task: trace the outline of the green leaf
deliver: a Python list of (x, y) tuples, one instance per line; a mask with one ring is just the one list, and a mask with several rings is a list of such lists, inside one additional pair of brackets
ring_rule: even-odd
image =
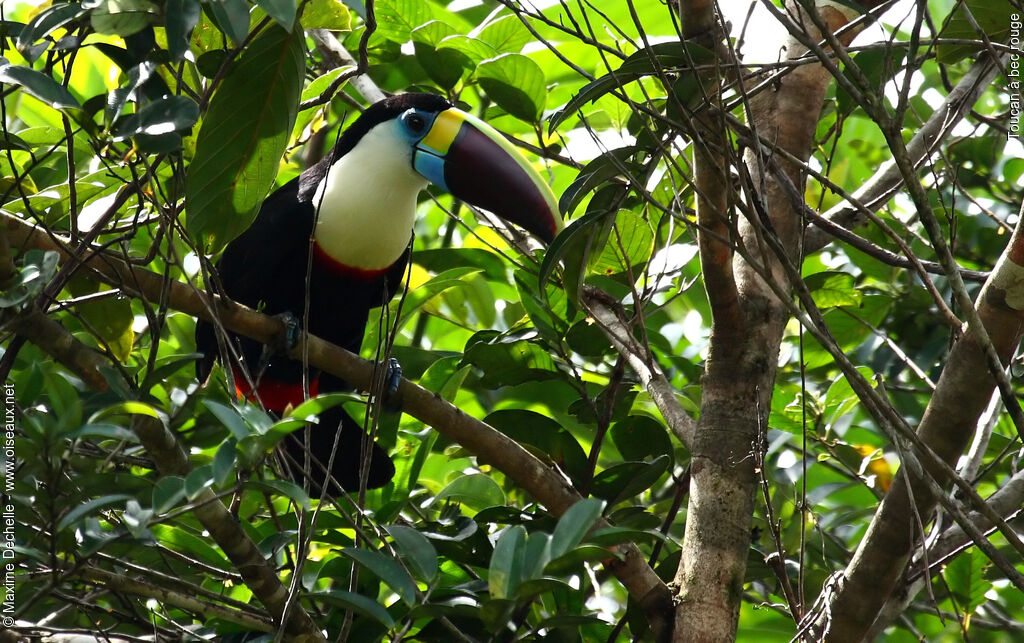
[(36, 42), (48, 36), (58, 29), (63, 28), (71, 22), (83, 15), (87, 11), (80, 4), (69, 2), (67, 3), (52, 4), (41, 11), (19, 32), (17, 39), (17, 48), (31, 64), (47, 47), (39, 48), (33, 46)]
[(68, 90), (51, 77), (26, 67), (11, 64), (4, 58), (0, 58), (0, 82), (8, 83), (19, 86), (28, 94), (57, 110), (81, 109), (81, 105)]
[(590, 257), (595, 247), (600, 247), (606, 238), (615, 219), (616, 207), (604, 207), (616, 203), (618, 197), (628, 189), (624, 186), (608, 186), (597, 193), (592, 200), (592, 205), (584, 216), (574, 221), (560, 232), (550, 245), (542, 261), (539, 273), (539, 284), (546, 284), (560, 264), (564, 264), (563, 279), (567, 296), (574, 302), (579, 301), (584, 283), (585, 269), (590, 262)]
[(417, 58), (430, 78), (439, 85), (447, 89), (454, 87), (471, 64), (470, 59), (465, 53), (451, 47), (439, 48), (439, 44), (444, 38), (455, 34), (455, 29), (447, 24), (437, 20), (433, 20), (412, 30), (411, 35), (414, 45), (414, 50)]
[(538, 123), (544, 109), (547, 96), (544, 73), (536, 62), (522, 54), (508, 53), (481, 62), (475, 71), (474, 76), (486, 93), (503, 109), (514, 116), (530, 123)]
[(558, 558), (579, 544), (600, 516), (607, 504), (602, 500), (597, 498), (586, 498), (575, 503), (561, 516), (552, 535), (551, 552), (552, 558)]
[(665, 427), (655, 420), (648, 417), (631, 415), (613, 425), (610, 433), (612, 439), (619, 451), (626, 460), (640, 461), (649, 458), (655, 458), (662, 455), (673, 457), (673, 447)]
[(434, 497), (434, 503), (451, 502), (459, 503), (478, 511), (487, 507), (504, 505), (506, 501), (504, 493), (495, 481), (488, 476), (483, 474), (460, 475)]
[(671, 461), (669, 457), (663, 455), (649, 462), (624, 462), (611, 466), (594, 477), (592, 492), (594, 496), (606, 499), (610, 506), (638, 494), (652, 486), (667, 470)]
[(250, 225), (262, 200), (272, 186), (296, 118), (304, 71), (304, 39), (300, 33), (290, 34), (276, 25), (270, 25), (247, 48), (213, 97), (198, 135), (195, 157), (186, 175), (187, 223), (192, 237), (206, 252), (215, 253)]
[(102, 508), (109, 507), (113, 505), (120, 505), (127, 500), (132, 499), (132, 495), (122, 494), (111, 494), (90, 500), (77, 506), (58, 520), (55, 528), (60, 531), (75, 523), (84, 517)]
[(410, 40), (412, 30), (427, 22), (431, 19), (430, 4), (418, 0), (379, 0), (373, 4), (377, 23), (376, 34), (394, 42), (402, 44)]
[(453, 50), (462, 54), (469, 59), (471, 65), (475, 67), (485, 60), (498, 56), (498, 52), (488, 44), (475, 38), (459, 34), (444, 37), (438, 44), (437, 48), (440, 53), (444, 50)]
[(296, 0), (256, 0), (257, 5), (265, 11), (267, 15), (274, 19), (281, 27), (290, 32), (292, 31), (295, 22), (297, 7)]
[(204, 465), (194, 469), (185, 476), (185, 483), (184, 487), (186, 496), (189, 500), (194, 500), (203, 492), (210, 488), (214, 484), (213, 467), (210, 465)]
[(162, 419), (160, 412), (152, 406), (146, 403), (138, 401), (123, 401), (109, 406), (93, 414), (90, 418), (89, 423), (97, 423), (101, 420), (113, 417), (117, 417), (127, 415), (143, 415), (158, 419)]
[(190, 33), (200, 21), (201, 7), (199, 0), (167, 0), (165, 6), (167, 45), (172, 61), (180, 61), (188, 50), (189, 43), (188, 39)]
[(342, 590), (330, 590), (319, 592), (311, 592), (307, 595), (314, 600), (336, 605), (346, 610), (352, 611), (375, 620), (390, 630), (395, 626), (394, 620), (386, 609), (374, 600), (356, 593)]
[(993, 586), (992, 582), (985, 578), (985, 571), (989, 564), (988, 560), (984, 553), (976, 547), (972, 547), (967, 551), (959, 555), (945, 568), (944, 577), (950, 589), (963, 611), (967, 614), (971, 614), (988, 599), (984, 596)]
[(520, 444), (534, 448), (539, 455), (549, 459), (565, 469), (569, 476), (575, 480), (582, 480), (588, 470), (588, 463), (586, 454), (573, 435), (551, 418), (532, 411), (520, 409), (503, 409), (494, 412), (487, 416), (485, 421)]
[(582, 201), (593, 194), (594, 190), (618, 176), (637, 175), (642, 168), (634, 158), (640, 149), (635, 146), (626, 146), (605, 152), (585, 165), (579, 172), (578, 176), (562, 194), (559, 199), (559, 209), (563, 216), (570, 216)]
[(184, 479), (179, 476), (169, 476), (158, 479), (154, 487), (152, 493), (152, 508), (158, 514), (162, 514), (177, 506), (184, 500), (186, 496), (184, 484)]
[(149, 527), (161, 544), (171, 549), (182, 553), (223, 570), (234, 570), (232, 563), (218, 550), (211, 546), (203, 539), (186, 530), (172, 525), (154, 524)]
[(250, 23), (250, 16), (248, 6), (245, 0), (217, 0), (206, 5), (215, 21), (220, 28), (221, 32), (229, 37), (236, 46), (240, 46), (245, 40), (248, 35)]
[(592, 263), (591, 270), (598, 274), (609, 275), (621, 273), (631, 270), (636, 276), (638, 268), (649, 260), (654, 248), (654, 235), (649, 223), (641, 216), (630, 210), (620, 210), (615, 218), (615, 225), (601, 253)]
[(489, 23), (478, 33), (477, 38), (489, 44), (498, 52), (520, 53), (524, 46), (533, 40), (529, 31), (516, 16), (507, 15)]
[(543, 348), (526, 340), (517, 339), (513, 336), (500, 336), (492, 331), (485, 331), (475, 334), (464, 352), (464, 361), (482, 369), (481, 384), (491, 389), (534, 381), (560, 378), (561, 374), (549, 352)]
[(236, 460), (236, 442), (234, 438), (229, 438), (218, 449), (212, 463), (212, 472), (214, 480), (219, 485), (225, 485), (234, 472)]
[(672, 72), (677, 79), (684, 75), (693, 75), (691, 61), (698, 66), (714, 60), (714, 56), (711, 51), (699, 45), (672, 41), (653, 45), (648, 49), (642, 49), (629, 56), (617, 69), (588, 83), (561, 109), (549, 119), (549, 131), (554, 131), (560, 124), (580, 110), (586, 103), (594, 101), (606, 94), (647, 76), (657, 74), (659, 68), (666, 72)]
[(520, 525), (516, 525), (505, 530), (498, 539), (494, 547), (489, 567), (488, 580), (488, 586), (492, 598), (503, 599), (513, 596), (522, 579), (523, 553), (526, 537), (526, 529)]
[(819, 308), (830, 308), (842, 306), (859, 306), (862, 300), (862, 293), (856, 288), (854, 276), (848, 273), (840, 272), (825, 271), (808, 276), (805, 280), (815, 303)]
[(232, 407), (210, 399), (202, 399), (201, 404), (209, 410), (229, 431), (236, 440), (240, 441), (252, 435), (253, 431), (242, 417), (238, 410)]
[[(75, 302), (74, 309), (86, 323), (89, 330), (94, 333), (100, 344), (108, 349), (120, 362), (127, 362), (130, 356), (135, 335), (132, 329), (134, 318), (130, 300), (119, 296), (114, 296)], [(113, 294), (108, 288), (85, 276), (77, 276), (68, 282), (67, 290), (76, 298), (102, 292)]]
[(590, 544), (584, 544), (571, 549), (561, 556), (555, 558), (544, 568), (544, 573), (548, 575), (567, 575), (578, 571), (583, 563), (589, 562), (596, 563), (602, 563), (616, 558), (616, 554), (604, 547)]
[(422, 581), (429, 583), (435, 578), (438, 572), (438, 556), (436, 550), (429, 540), (418, 531), (410, 527), (398, 525), (391, 525), (383, 527), (392, 537), (395, 542), (395, 549), (412, 572)]
[(334, 31), (351, 31), (351, 13), (344, 3), (339, 0), (311, 0), (304, 5), (301, 19), (304, 29), (328, 29)]
[(89, 423), (82, 426), (75, 430), (68, 433), (65, 437), (70, 440), (92, 438), (99, 439), (110, 439), (131, 442), (139, 442), (135, 433), (129, 429), (118, 425), (106, 423)]
[(963, 4), (969, 9), (975, 21), (992, 42), (1006, 42), (1011, 30), (1010, 17), (1013, 12), (1020, 13), (1009, 0), (966, 0), (962, 5), (958, 4), (939, 34), (942, 39), (957, 39), (975, 41), (977, 45), (963, 44), (939, 44), (937, 48), (937, 59), (940, 63), (951, 64), (959, 61), (974, 53), (984, 50), (985, 46), (978, 33), (965, 13)]
[(378, 551), (349, 547), (341, 549), (342, 554), (357, 562), (387, 584), (410, 607), (417, 603), (417, 587), (406, 571), (393, 559)]
[(159, 7), (150, 0), (95, 0), (83, 3), (83, 7), (91, 9), (90, 19), (94, 30), (98, 33), (123, 36), (127, 36), (140, 32), (154, 22), (159, 14)]
[(251, 479), (246, 482), (245, 487), (274, 496), (282, 496), (287, 498), (303, 509), (309, 510), (311, 507), (311, 501), (309, 497), (300, 486), (290, 481), (284, 480), (253, 480)]

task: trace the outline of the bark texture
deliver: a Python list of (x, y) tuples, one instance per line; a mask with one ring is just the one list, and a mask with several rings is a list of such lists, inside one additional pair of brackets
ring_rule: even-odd
[[(676, 641), (727, 641), (735, 639), (750, 540), (757, 484), (755, 452), (766, 427), (781, 340), (789, 318), (788, 307), (775, 296), (765, 279), (770, 279), (788, 293), (790, 289), (783, 264), (764, 239), (770, 234), (792, 254), (784, 260), (798, 262), (802, 220), (798, 208), (768, 170), (768, 161), (755, 150), (748, 153), (744, 162), (750, 179), (745, 217), (739, 217), (731, 265), (721, 265), (721, 245), (701, 240), (702, 265), (713, 313), (709, 355), (706, 362), (701, 410), (692, 452), (691, 486), (682, 556), (675, 580), (678, 601), (674, 636)], [(806, 64), (785, 75), (749, 101), (749, 113), (754, 134), (803, 162), (809, 157), (830, 74), (818, 64)], [(820, 41), (820, 35), (797, 2), (787, 2), (787, 12), (797, 20), (797, 29)], [(779, 156), (774, 159), (795, 186), (803, 186), (805, 178), (800, 165)], [(699, 190), (702, 170), (713, 177), (714, 154), (703, 152), (695, 154)], [(702, 215), (698, 201), (698, 220), (703, 228), (722, 235), (724, 211), (716, 222), (709, 212)], [(846, 24), (848, 18), (834, 9), (823, 9), (820, 14), (832, 31)], [(795, 37), (785, 43), (785, 58), (795, 60), (808, 52)]]
[[(906, 466), (901, 469), (875, 516), (829, 602), (816, 618), (813, 633), (816, 638), (837, 642), (857, 642), (863, 639), (904, 572), (911, 554), (920, 541), (918, 518), (927, 525), (938, 501), (915, 468)], [(974, 432), (978, 419), (987, 406), (995, 386), (978, 330), (970, 326), (954, 346), (917, 431), (919, 439), (949, 465), (953, 465), (965, 449)], [(980, 293), (976, 304), (979, 316), (1001, 361), (1007, 364), (1024, 334), (1024, 236), (1019, 221), (1007, 249)], [(948, 476), (940, 469), (929, 466), (924, 458), (925, 472), (945, 488), (949, 483)]]

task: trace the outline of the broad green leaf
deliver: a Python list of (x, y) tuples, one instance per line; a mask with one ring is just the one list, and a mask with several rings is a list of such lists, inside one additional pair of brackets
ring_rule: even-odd
[(302, 87), (304, 64), (304, 40), (301, 33), (290, 34), (276, 25), (269, 25), (246, 49), (214, 95), (198, 135), (195, 157), (186, 174), (186, 204), (188, 229), (196, 243), (206, 252), (215, 253), (250, 225), (261, 202), (271, 187), (295, 120)]
[(615, 225), (608, 237), (607, 243), (589, 268), (596, 274), (609, 275), (630, 271), (636, 276), (640, 267), (648, 261), (654, 248), (654, 236), (650, 224), (641, 216), (630, 210), (620, 210), (615, 218)]
[(416, 604), (417, 600), (416, 594), (417, 590), (415, 584), (408, 574), (395, 560), (379, 551), (348, 547), (341, 550), (342, 554), (359, 563), (389, 586), (410, 607)]
[(404, 43), (410, 40), (412, 30), (431, 20), (430, 4), (417, 0), (379, 0), (374, 3), (374, 8), (377, 25), (376, 34), (397, 43)]
[(295, 22), (297, 7), (296, 0), (256, 0), (257, 5), (261, 8), (283, 28), (291, 33)]
[(124, 36), (128, 36), (139, 32), (154, 22), (159, 14), (159, 7), (150, 0), (92, 0), (84, 3), (83, 7), (91, 9), (90, 18), (93, 27), (97, 33)]
[(104, 423), (90, 423), (84, 425), (77, 429), (66, 434), (66, 439), (83, 439), (87, 438), (110, 439), (137, 443), (138, 439), (135, 433), (129, 429), (119, 425)]
[(984, 553), (975, 546), (958, 556), (945, 568), (944, 575), (946, 581), (953, 594), (957, 599), (960, 608), (968, 615), (972, 613), (987, 600), (985, 595), (993, 586), (992, 582), (985, 577), (986, 569), (990, 564)]
[(90, 423), (97, 423), (101, 420), (108, 418), (126, 415), (145, 415), (157, 419), (161, 419), (161, 414), (152, 405), (139, 401), (124, 401), (109, 406), (93, 414), (90, 419)]
[(438, 556), (436, 550), (429, 540), (418, 531), (410, 527), (398, 525), (391, 525), (383, 527), (392, 537), (395, 542), (395, 548), (412, 572), (422, 581), (429, 583), (436, 577), (438, 570)]
[(492, 598), (501, 599), (512, 597), (522, 578), (523, 553), (526, 537), (526, 529), (519, 524), (504, 531), (495, 544), (490, 563), (488, 577), (488, 586)]
[(641, 493), (653, 485), (667, 470), (671, 461), (668, 456), (663, 455), (649, 462), (625, 462), (614, 465), (604, 470), (594, 477), (592, 492), (594, 496), (607, 500), (610, 506)]
[(597, 498), (586, 498), (575, 503), (561, 516), (552, 535), (551, 550), (551, 557), (556, 558), (560, 557), (579, 544), (600, 516), (606, 505), (604, 501)]
[(618, 176), (638, 175), (641, 168), (634, 158), (640, 150), (635, 146), (626, 146), (605, 152), (585, 165), (579, 172), (578, 176), (562, 194), (559, 199), (559, 210), (563, 216), (570, 216), (582, 201), (593, 194), (594, 190)]
[(714, 60), (713, 54), (707, 49), (693, 43), (684, 43), (675, 41), (655, 44), (648, 49), (643, 49), (631, 55), (614, 71), (598, 78), (584, 86), (566, 105), (553, 115), (549, 122), (549, 131), (554, 131), (561, 123), (584, 107), (584, 105), (643, 77), (657, 74), (659, 69), (667, 73), (672, 73), (677, 80), (679, 75), (692, 74), (691, 61), (698, 65)]
[(339, 0), (311, 0), (304, 5), (301, 18), (302, 26), (306, 29), (328, 29), (334, 31), (351, 31), (351, 14), (347, 6)]
[(487, 43), (500, 53), (520, 53), (523, 47), (534, 39), (517, 16), (506, 15), (486, 25), (478, 34), (477, 38)]
[(251, 479), (246, 482), (246, 488), (250, 488), (269, 495), (286, 497), (300, 507), (307, 510), (311, 509), (311, 501), (309, 497), (300, 486), (290, 481), (284, 480), (253, 480)]
[[(117, 295), (100, 299), (88, 299), (75, 303), (74, 308), (86, 323), (90, 333), (120, 361), (125, 362), (129, 359), (135, 335), (132, 329), (134, 318), (130, 300)], [(103, 292), (114, 294), (110, 289), (85, 276), (73, 278), (68, 284), (68, 291), (76, 298)]]
[(194, 469), (185, 476), (185, 482), (184, 486), (186, 497), (190, 500), (195, 500), (199, 495), (213, 486), (214, 482), (213, 467), (208, 464)]
[(181, 503), (186, 497), (184, 485), (184, 479), (178, 476), (167, 476), (159, 479), (154, 486), (152, 493), (152, 508), (158, 514), (162, 514), (167, 512)]
[(459, 476), (438, 493), (434, 498), (434, 503), (452, 502), (462, 504), (473, 510), (479, 510), (493, 506), (504, 505), (506, 501), (504, 493), (495, 481), (485, 474), (473, 474)]
[(73, 109), (80, 110), (82, 106), (68, 90), (51, 77), (26, 67), (11, 64), (5, 58), (0, 58), (0, 82), (7, 83), (20, 86), (25, 92), (54, 109), (61, 110)]
[(234, 472), (236, 460), (236, 442), (234, 438), (228, 438), (217, 451), (212, 462), (212, 474), (215, 482), (219, 485), (223, 485), (227, 483)]
[(101, 509), (115, 505), (120, 506), (123, 502), (132, 498), (132, 496), (125, 494), (111, 494), (90, 500), (74, 507), (72, 510), (63, 516), (57, 521), (56, 528), (59, 531), (64, 529), (78, 521), (80, 519)]
[(56, 30), (64, 27), (84, 14), (86, 10), (81, 4), (69, 2), (67, 3), (52, 4), (41, 11), (22, 29), (17, 38), (17, 48), (26, 58), (29, 62), (33, 62), (48, 46), (34, 47), (35, 43), (50, 35)]
[(591, 544), (584, 544), (571, 549), (561, 556), (555, 558), (545, 567), (544, 574), (558, 576), (571, 574), (578, 571), (583, 563), (602, 563), (623, 556), (603, 547)]
[(550, 245), (542, 261), (539, 273), (539, 283), (544, 284), (551, 278), (557, 268), (562, 265), (565, 291), (571, 302), (578, 302), (584, 285), (585, 270), (595, 249), (600, 249), (609, 233), (617, 211), (616, 203), (627, 188), (623, 186), (606, 186), (594, 196), (587, 214), (571, 223), (559, 233)]
[(254, 432), (243, 418), (237, 409), (220, 403), (210, 399), (205, 399), (200, 402), (226, 427), (235, 439), (240, 441), (250, 436)]
[(197, 536), (185, 529), (173, 525), (155, 524), (150, 528), (161, 544), (173, 550), (194, 558), (223, 570), (234, 570), (233, 564), (218, 550), (208, 544), (206, 540)]
[(395, 626), (394, 619), (384, 607), (369, 597), (343, 590), (330, 590), (318, 592), (310, 592), (307, 596), (314, 600), (336, 605), (346, 610), (352, 611), (375, 620), (389, 629)]
[(630, 415), (612, 426), (610, 433), (612, 439), (619, 451), (626, 460), (639, 461), (649, 457), (653, 458), (663, 455), (673, 458), (673, 447), (667, 431), (660, 423), (650, 417)]
[(464, 354), (464, 361), (477, 367), (482, 370), (481, 384), (489, 388), (497, 388), (526, 382), (560, 378), (561, 374), (551, 354), (543, 348), (527, 340), (504, 336), (498, 336), (489, 330), (474, 335)]
[(436, 47), (440, 53), (446, 50), (453, 50), (465, 55), (473, 66), (479, 65), (483, 61), (497, 56), (500, 53), (488, 44), (475, 38), (459, 34), (452, 34), (454, 35), (443, 37)]
[(859, 306), (862, 300), (862, 293), (856, 288), (854, 276), (848, 273), (827, 271), (809, 275), (805, 281), (815, 303), (820, 308), (830, 308), (842, 306)]
[(588, 471), (588, 462), (586, 453), (574, 437), (553, 419), (536, 412), (522, 409), (504, 409), (493, 412), (485, 418), (486, 422), (522, 445), (534, 447), (537, 453), (559, 465), (575, 480), (582, 480)]
[(530, 123), (537, 123), (545, 107), (546, 99), (546, 90), (544, 74), (535, 61), (520, 54), (511, 53), (501, 55), (481, 62), (474, 72), (474, 76), (486, 93), (504, 110), (520, 119)]
[(465, 70), (470, 67), (470, 59), (465, 53), (453, 48), (438, 48), (440, 43), (444, 38), (455, 34), (455, 29), (447, 24), (437, 20), (433, 20), (412, 30), (411, 35), (414, 45), (414, 50), (419, 61), (432, 80), (445, 88), (452, 88), (461, 78)]
[(236, 46), (240, 46), (245, 40), (249, 31), (250, 17), (248, 6), (245, 0), (217, 0), (206, 5), (223, 34), (227, 35)]
[[(962, 6), (958, 4), (939, 34), (943, 39), (956, 39), (974, 41), (977, 45), (963, 44), (940, 44), (937, 48), (937, 58), (939, 62), (948, 64), (957, 62), (974, 53), (984, 50), (985, 46), (977, 31), (967, 16)], [(974, 21), (992, 42), (1005, 42), (1011, 31), (1010, 16), (1015, 12), (1020, 15), (1020, 4), (1015, 8), (1011, 0), (966, 0), (963, 4), (969, 9)]]
[(199, 21), (201, 12), (201, 6), (199, 0), (167, 0), (165, 6), (166, 29), (168, 50), (173, 61), (180, 61), (188, 49), (188, 40), (190, 32), (195, 28)]

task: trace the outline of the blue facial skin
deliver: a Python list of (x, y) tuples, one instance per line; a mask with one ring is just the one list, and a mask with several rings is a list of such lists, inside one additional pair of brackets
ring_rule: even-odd
[(450, 192), (446, 184), (444, 171), (445, 163), (444, 155), (440, 152), (420, 143), (433, 126), (437, 115), (417, 109), (410, 109), (399, 116), (398, 121), (402, 133), (409, 141), (412, 151), (412, 163), (415, 170), (430, 182), (444, 190)]

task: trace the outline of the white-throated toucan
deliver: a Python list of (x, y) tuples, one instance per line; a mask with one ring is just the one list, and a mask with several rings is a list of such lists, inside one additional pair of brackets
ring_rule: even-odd
[[(252, 226), (227, 246), (216, 266), (227, 297), (268, 314), (287, 314), (303, 320), (308, 290), (308, 331), (358, 354), (370, 310), (389, 301), (402, 282), (409, 257), (417, 197), (429, 182), (466, 202), (486, 210), (550, 242), (562, 224), (551, 189), (502, 135), (480, 120), (453, 107), (447, 100), (434, 94), (410, 93), (392, 96), (372, 105), (342, 134), (331, 153), (272, 194), (264, 202)], [(231, 335), (256, 384), (256, 395), (267, 409), (278, 412), (303, 401), (302, 363), (279, 354), (266, 357), (262, 344), (244, 337)], [(341, 433), (331, 474), (344, 489), (358, 489), (361, 445), (367, 433), (339, 407), (321, 415), (319, 423), (311, 427), (310, 450), (326, 466), (338, 429)], [(199, 321), (196, 333), (197, 349), (204, 354), (196, 369), (201, 381), (205, 381), (219, 352), (215, 330), (209, 322)], [(374, 443), (368, 475), (368, 488), (384, 486), (395, 472), (387, 453)], [(310, 373), (310, 394), (350, 389), (340, 378), (315, 371)], [(233, 368), (238, 396), (256, 397), (236, 364)], [(305, 462), (298, 432), (285, 441), (289, 451), (299, 463)], [(317, 485), (324, 475), (315, 471), (312, 479)]]

